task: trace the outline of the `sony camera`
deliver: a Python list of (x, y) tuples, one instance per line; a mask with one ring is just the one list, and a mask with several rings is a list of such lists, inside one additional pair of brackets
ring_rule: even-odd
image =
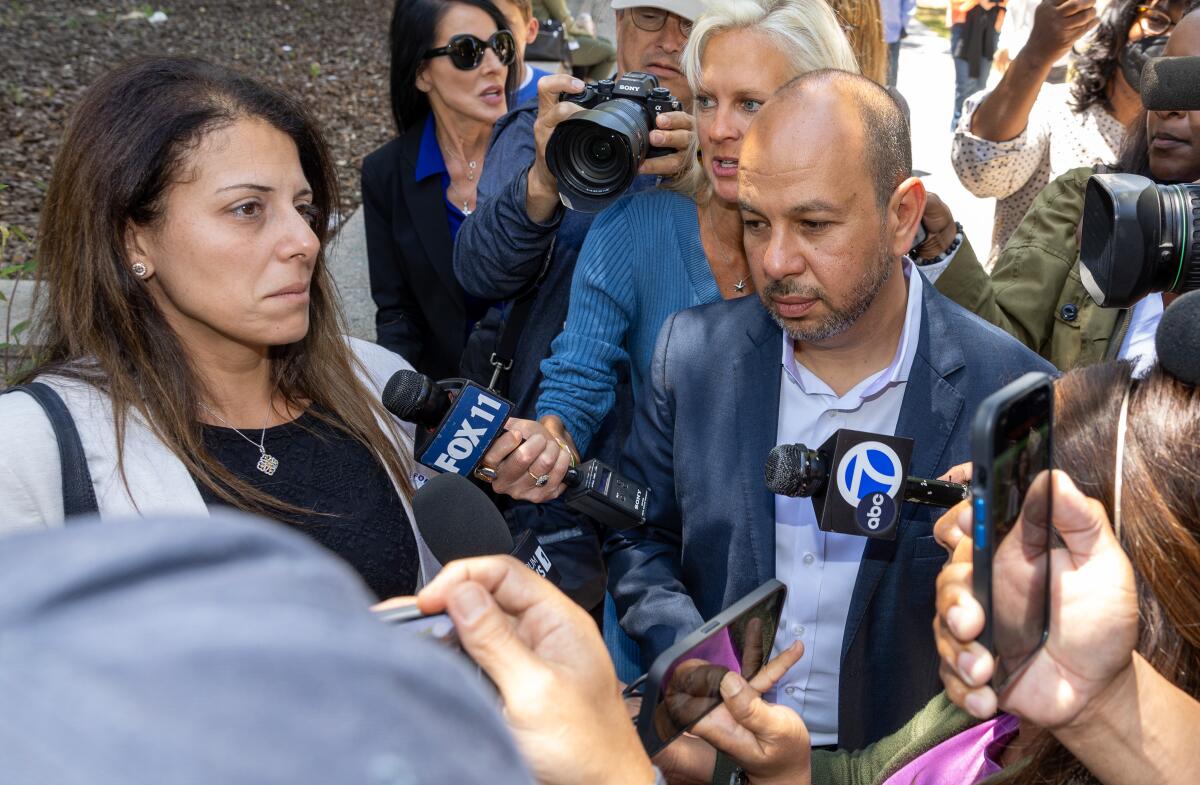
[(1102, 307), (1129, 308), (1152, 291), (1180, 293), (1200, 288), (1200, 184), (1157, 184), (1145, 177), (1127, 174), (1100, 174), (1091, 176), (1086, 187), (1080, 246), (1081, 278), (1090, 296)]
[(569, 101), (587, 108), (557, 125), (547, 145), (546, 160), (550, 171), (557, 179), (560, 198), (568, 208), (582, 212), (599, 212), (623, 193), (631, 185), (644, 159), (674, 153), (675, 149), (654, 147), (649, 144), (649, 133), (655, 127), (658, 114), (682, 110), (682, 105), (667, 88), (659, 87), (656, 76), (641, 72), (629, 72), (616, 81), (604, 80), (588, 84), (580, 94), (560, 94), (560, 101)]

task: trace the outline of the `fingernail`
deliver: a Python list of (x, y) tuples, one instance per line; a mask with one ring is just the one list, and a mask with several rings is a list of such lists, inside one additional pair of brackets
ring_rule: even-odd
[(971, 714), (978, 718), (983, 718), (986, 716), (988, 707), (984, 698), (980, 693), (972, 692), (967, 695), (964, 702), (966, 710)]
[(965, 505), (959, 510), (957, 523), (960, 528), (964, 526), (969, 526), (972, 513), (970, 505)]
[(723, 697), (732, 698), (738, 695), (743, 689), (743, 681), (732, 672), (731, 672), (722, 679), (720, 686), (720, 690)]
[(582, 91), (584, 87), (584, 82), (577, 78), (572, 80), (571, 87), (576, 91)]
[(663, 141), (664, 134), (657, 131), (653, 131), (650, 135), (650, 140), (652, 144), (657, 145), (661, 145)]
[(963, 621), (961, 617), (963, 612), (962, 608), (957, 604), (950, 607), (946, 613), (946, 622), (951, 632), (958, 636), (960, 633), (960, 628)]
[(450, 596), (448, 603), (453, 609), (456, 616), (460, 617), (461, 621), (467, 624), (472, 624), (480, 618), (486, 609), (488, 600), (486, 594), (479, 586), (468, 583)]
[(978, 686), (974, 671), (977, 661), (977, 657), (969, 652), (963, 651), (958, 656), (956, 662), (957, 668), (963, 680), (971, 686)]

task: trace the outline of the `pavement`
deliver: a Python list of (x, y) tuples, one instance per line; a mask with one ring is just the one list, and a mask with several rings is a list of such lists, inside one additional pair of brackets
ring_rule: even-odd
[[(995, 200), (976, 198), (962, 187), (950, 163), (951, 134), (949, 130), (954, 90), (954, 70), (948, 42), (914, 19), (901, 48), (898, 88), (910, 105), (914, 168), (922, 172), (927, 189), (939, 195), (950, 207), (981, 257), (985, 257), (990, 243)], [(371, 341), (375, 339), (374, 319), (375, 307), (371, 298), (367, 268), (364, 224), (360, 207), (343, 225), (328, 251), (328, 262), (339, 292), (352, 335)], [(602, 17), (597, 25), (605, 29), (612, 22)]]

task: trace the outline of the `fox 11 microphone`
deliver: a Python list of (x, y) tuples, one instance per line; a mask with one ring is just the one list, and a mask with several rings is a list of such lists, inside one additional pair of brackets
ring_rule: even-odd
[(907, 476), (913, 448), (913, 439), (839, 428), (817, 451), (800, 444), (781, 444), (772, 449), (765, 465), (766, 486), (775, 494), (796, 497), (811, 497), (819, 526), (822, 530), (889, 540), (895, 539), (900, 502), (905, 501), (948, 508), (968, 497), (968, 487), (962, 484)]
[(459, 559), (482, 556), (508, 554), (512, 556), (538, 574), (559, 585), (560, 575), (530, 530), (523, 531), (514, 543), (504, 518), (489, 498), (466, 478), (453, 472), (432, 477), (414, 496), (412, 504), (415, 521), (420, 534), (434, 556), (443, 564)]
[[(400, 370), (390, 378), (383, 391), (382, 402), (393, 415), (418, 426), (414, 447), (415, 458), (427, 467), (469, 478), (490, 446), (500, 434), (513, 409), (512, 403), (476, 383), (463, 379), (436, 381), (413, 370)], [(598, 460), (593, 459), (569, 470), (563, 482), (569, 487), (563, 498), (568, 507), (612, 529), (624, 530), (644, 523), (649, 490), (635, 485)]]

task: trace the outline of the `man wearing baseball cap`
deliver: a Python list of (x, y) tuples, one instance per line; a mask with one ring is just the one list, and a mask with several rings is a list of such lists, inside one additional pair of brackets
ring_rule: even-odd
[[(515, 416), (534, 420), (541, 361), (549, 355), (551, 343), (566, 318), (571, 280), (577, 256), (594, 216), (566, 209), (559, 201), (556, 180), (546, 165), (545, 148), (556, 125), (583, 107), (559, 100), (560, 93), (581, 93), (585, 83), (564, 73), (543, 77), (538, 86), (539, 101), (514, 109), (496, 124), (479, 185), (476, 211), (465, 220), (455, 241), (454, 271), (468, 295), (492, 301), (513, 300), (532, 291), (523, 307), (506, 308), (499, 338), (481, 331), (468, 344), (463, 366), (473, 377), (488, 381), (491, 361), (506, 369), (499, 391), (516, 404)], [(614, 0), (618, 73), (649, 72), (690, 111), (692, 96), (681, 68), (681, 56), (692, 26), (705, 8), (704, 0)], [(538, 505), (512, 501), (505, 513), (514, 532), (532, 528), (564, 577), (563, 589), (584, 608), (593, 609), (602, 601), (605, 578), (599, 543), (591, 522), (568, 511), (561, 502)], [(694, 131), (691, 115), (682, 111), (660, 115), (649, 143), (678, 150), (675, 154), (645, 160), (630, 192), (656, 186), (661, 178), (679, 171)], [(591, 455), (615, 464), (627, 428), (608, 421), (594, 440)], [(531, 421), (526, 439), (535, 438), (541, 426)], [(626, 381), (618, 390), (618, 402), (629, 394)], [(549, 434), (541, 433), (549, 449), (557, 447)], [(617, 405), (614, 411), (631, 412), (631, 405)]]

